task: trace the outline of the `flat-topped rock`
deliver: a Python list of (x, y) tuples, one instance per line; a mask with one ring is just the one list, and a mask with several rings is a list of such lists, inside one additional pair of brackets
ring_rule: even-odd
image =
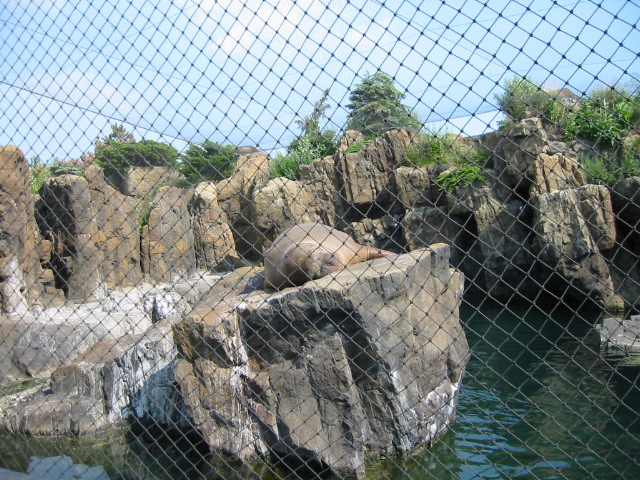
[(470, 352), (457, 315), (463, 286), (462, 275), (449, 267), (449, 246), (440, 244), (409, 253), (361, 263), (304, 285), (272, 293), (260, 289), (260, 271), (248, 269), (228, 282), (223, 293), (212, 290), (174, 330), (175, 340), (185, 359), (177, 360), (174, 375), (184, 397), (186, 412), (210, 447), (243, 458), (266, 454), (294, 458), (345, 473), (363, 473), (365, 453), (408, 452), (431, 443), (446, 431), (454, 417), (460, 383)]

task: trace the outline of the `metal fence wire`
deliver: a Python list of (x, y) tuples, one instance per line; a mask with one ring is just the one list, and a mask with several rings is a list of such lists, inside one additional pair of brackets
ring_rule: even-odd
[(81, 480), (366, 478), (387, 480), (435, 478), (640, 479), (640, 229), (640, 31), (640, 6), (631, 1), (396, 1), (113, 0), (109, 2), (9, 0), (0, 9), (0, 479)]

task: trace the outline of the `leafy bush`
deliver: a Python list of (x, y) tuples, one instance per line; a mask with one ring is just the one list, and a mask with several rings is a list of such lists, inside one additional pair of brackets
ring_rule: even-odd
[(549, 98), (542, 86), (534, 82), (527, 77), (515, 76), (514, 78), (506, 80), (504, 87), (504, 93), (494, 95), (500, 109), (512, 119), (517, 121), (523, 119), (532, 108), (540, 110), (544, 109), (545, 104)]
[(560, 107), (551, 105), (551, 119), (556, 121), (564, 131), (566, 138), (571, 139), (578, 137), (594, 140), (600, 140), (603, 146), (618, 148), (622, 139), (630, 130), (632, 118), (639, 107), (631, 98), (623, 94), (608, 96), (596, 90), (579, 108), (562, 112)]
[(368, 143), (376, 138), (376, 135), (369, 135), (362, 139), (363, 140), (358, 141), (351, 145), (346, 149), (345, 150), (345, 154), (356, 153), (362, 150)]
[(280, 154), (275, 157), (270, 163), (270, 172), (272, 178), (284, 177), (293, 180), (298, 180), (300, 175), (299, 170), (301, 165), (307, 165), (312, 163), (317, 159), (321, 157), (320, 153), (307, 137), (301, 137), (297, 146), (286, 155)]
[(29, 174), (29, 178), (30, 190), (32, 194), (37, 194), (47, 179), (61, 175), (68, 174), (80, 176), (84, 176), (84, 166), (86, 169), (86, 157), (79, 160), (65, 160), (55, 159), (49, 166), (38, 157), (40, 156), (35, 156), (30, 159), (29, 164), (30, 169)]
[(587, 176), (588, 183), (608, 185), (611, 186), (619, 181), (632, 176), (640, 176), (640, 137), (619, 151), (619, 155), (610, 159), (600, 156), (586, 156), (581, 158), (581, 165)]
[(436, 179), (436, 183), (440, 188), (448, 193), (453, 193), (458, 186), (466, 187), (471, 185), (476, 181), (484, 182), (485, 178), (481, 173), (481, 169), (479, 166), (465, 166), (443, 172)]
[(336, 131), (320, 128), (320, 120), (327, 115), (324, 114), (328, 108), (327, 99), (329, 94), (329, 90), (325, 90), (321, 99), (314, 104), (314, 110), (309, 116), (296, 120), (296, 122), (302, 131), (302, 134), (295, 139), (288, 147), (288, 151), (291, 152), (298, 149), (299, 144), (304, 140), (309, 146), (313, 147), (319, 158), (322, 157), (332, 155), (336, 152), (338, 145)]
[(420, 137), (418, 141), (409, 146), (406, 153), (405, 160), (405, 164), (416, 167), (422, 167), (434, 164), (463, 166), (470, 165), (474, 165), (480, 167), (486, 167), (490, 157), (490, 153), (484, 149), (458, 140), (457, 135), (450, 133), (428, 133)]
[(224, 145), (207, 140), (199, 144), (191, 144), (181, 156), (181, 162), (178, 166), (178, 170), (183, 174), (189, 184), (195, 184), (204, 181), (218, 181), (228, 177), (233, 173), (236, 163), (236, 147), (232, 145)]
[(41, 160), (39, 156), (34, 156), (29, 161), (29, 178), (30, 190), (32, 194), (37, 194), (47, 179), (53, 176), (49, 167)]

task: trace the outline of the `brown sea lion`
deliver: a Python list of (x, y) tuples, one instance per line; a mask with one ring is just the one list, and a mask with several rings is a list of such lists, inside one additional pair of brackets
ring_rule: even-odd
[(264, 259), (265, 271), (265, 288), (278, 290), (286, 287), (301, 285), (310, 280), (317, 279), (353, 264), (393, 254), (392, 252), (361, 245), (357, 243), (347, 234), (323, 224), (319, 223), (306, 223), (291, 227), (276, 238), (271, 246), (265, 253)]

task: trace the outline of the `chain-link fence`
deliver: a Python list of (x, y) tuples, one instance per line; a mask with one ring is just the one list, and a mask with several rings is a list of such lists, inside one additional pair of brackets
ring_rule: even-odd
[(640, 305), (640, 173), (639, 6), (631, 2), (555, 1), (505, 2), (266, 1), (78, 2), (4, 2), (0, 7), (0, 113), (0, 372), (0, 478), (52, 480), (399, 478), (640, 478), (640, 317), (634, 316)]

